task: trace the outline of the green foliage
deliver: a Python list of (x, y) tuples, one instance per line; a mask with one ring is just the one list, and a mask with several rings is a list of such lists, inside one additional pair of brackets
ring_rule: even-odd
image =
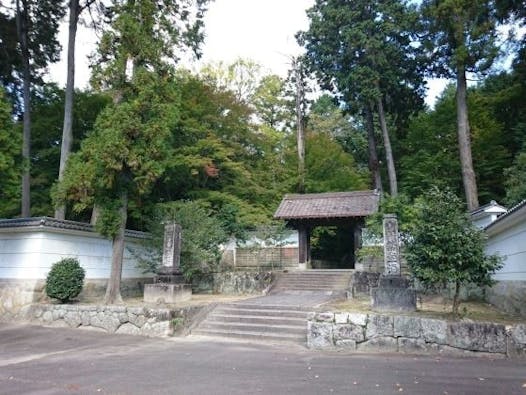
[[(462, 189), (462, 183), (456, 129), (455, 88), (450, 85), (443, 93), (433, 109), (422, 113), (412, 119), (407, 136), (402, 140), (403, 154), (400, 161), (399, 170), (402, 190), (413, 198), (422, 194), (432, 186), (447, 187), (460, 194)], [(495, 113), (497, 108), (494, 104), (494, 94), (485, 91), (484, 87), (471, 89), (468, 101), (470, 108), (471, 122), (472, 152), (479, 190), (479, 195), (482, 201), (499, 200), (504, 197), (503, 170), (511, 165), (510, 149), (512, 149), (505, 126), (496, 120)]]
[(333, 98), (326, 94), (321, 96), (312, 104), (307, 122), (307, 129), (313, 133), (329, 135), (332, 139), (340, 144), (345, 151), (353, 156), (359, 167), (363, 168), (367, 168), (368, 160), (368, 145), (366, 132), (363, 128), (353, 117), (346, 115), (335, 103)]
[(306, 140), (306, 171), (305, 188), (308, 193), (336, 191), (363, 190), (367, 188), (368, 172), (358, 168), (352, 156), (344, 151), (340, 145), (334, 141), (326, 134), (309, 134)]
[[(51, 196), (51, 188), (58, 176), (60, 158), (61, 142), (64, 112), (64, 90), (53, 84), (47, 84), (35, 91), (32, 100), (32, 128), (31, 191), (32, 215), (52, 216), (54, 211)], [(92, 130), (97, 116), (110, 101), (109, 97), (87, 91), (77, 91), (74, 96), (73, 111), (73, 131), (72, 152), (77, 151), (80, 147), (80, 143)], [(71, 219), (88, 219), (77, 214)]]
[(55, 190), (55, 199), (64, 199), (74, 201), (73, 210), (78, 212), (91, 208), (94, 202), (103, 209), (104, 215), (100, 217), (98, 227), (107, 237), (113, 237), (119, 227), (119, 219), (117, 211), (120, 206), (119, 198), (124, 190), (128, 195), (130, 200), (137, 199), (148, 194), (157, 179), (163, 174), (169, 159), (169, 148), (170, 127), (174, 124), (178, 114), (177, 106), (178, 101), (172, 85), (152, 73), (141, 70), (134, 75), (133, 85), (122, 102), (108, 106), (98, 117), (92, 133), (83, 140), (80, 150), (70, 157), (63, 181)]
[(505, 173), (506, 179), (505, 183), (506, 187), (506, 203), (511, 206), (516, 205), (526, 198), (526, 151), (524, 152), (520, 152), (515, 159), (512, 167), (506, 169)]
[(11, 107), (4, 90), (1, 86), (0, 89), (0, 173), (2, 176), (0, 178), (0, 218), (12, 216), (19, 211), (20, 200), (19, 184), (20, 182), (20, 162), (21, 138), (20, 134), (12, 120)]
[(413, 7), (404, 2), (394, 0), (386, 1), (369, 1), (364, 0), (349, 2), (326, 1), (318, 0), (307, 12), (310, 22), (309, 30), (298, 34), (298, 40), (306, 49), (305, 60), (310, 71), (314, 72), (318, 78), (322, 87), (339, 95), (343, 98), (348, 109), (356, 113), (371, 101), (386, 97), (396, 98), (393, 102), (401, 103), (397, 109), (406, 113), (407, 109), (413, 110), (415, 103), (421, 102), (423, 76), (418, 71), (418, 47), (411, 44), (419, 24), (418, 15)]
[(449, 190), (441, 190), (435, 187), (426, 193), (420, 206), (411, 236), (406, 242), (406, 258), (414, 277), (425, 285), (432, 286), (453, 283), (456, 291), (453, 302), (453, 313), (458, 314), (458, 295), (460, 286), (472, 283), (481, 286), (492, 284), (491, 275), (502, 266), (501, 259), (497, 256), (486, 256), (484, 253), (485, 237), (484, 233), (473, 225), (465, 212), (465, 208), (459, 198)]
[(497, 20), (496, 10), (492, 1), (487, 0), (479, 1), (451, 0), (424, 0), (421, 5), (421, 12), (425, 19), (426, 37), (423, 43), (429, 54), (430, 62), (430, 69), (436, 76), (445, 77), (454, 77), (460, 68), (476, 73), (483, 72), (489, 68), (498, 53), (498, 48), (496, 44), (497, 34), (496, 30)]
[[(47, 70), (48, 65), (59, 60), (61, 47), (57, 36), (59, 24), (65, 12), (65, 8), (62, 3), (52, 0), (27, 0), (18, 2), (20, 9), (20, 29), (17, 28), (16, 17), (16, 9), (14, 1), (0, 7), (0, 41), (2, 45), (2, 55), (0, 59), (0, 83), (8, 92), (14, 104), (14, 114), (22, 114), (23, 110), (22, 99), (23, 101), (22, 86), (24, 58), (26, 57), (30, 70), (30, 83), (34, 86), (42, 84), (42, 76)], [(25, 36), (23, 40), (19, 37), (18, 32)]]
[(238, 58), (234, 62), (227, 64), (223, 62), (210, 63), (206, 65), (200, 70), (200, 74), (205, 82), (210, 85), (221, 91), (228, 92), (234, 96), (237, 101), (246, 104), (251, 103), (254, 95), (262, 77), (262, 66), (253, 60), (248, 59)]
[(49, 297), (57, 299), (62, 303), (67, 302), (79, 295), (82, 290), (85, 276), (85, 270), (80, 265), (79, 261), (74, 258), (65, 258), (52, 265), (51, 269), (46, 278), (46, 293)]
[(146, 246), (148, 253), (141, 261), (141, 266), (147, 271), (155, 271), (162, 261), (162, 250), (164, 234), (164, 223), (174, 221), (182, 226), (181, 268), (185, 277), (190, 281), (192, 277), (217, 270), (221, 256), (219, 245), (227, 241), (229, 236), (226, 232), (220, 219), (213, 215), (212, 211), (206, 203), (194, 201), (177, 201), (158, 205), (155, 214), (147, 226), (153, 238), (147, 242)]
[(396, 198), (388, 195), (384, 195), (381, 200), (378, 212), (373, 214), (367, 218), (366, 223), (367, 231), (373, 236), (383, 238), (383, 216), (386, 214), (396, 214), (398, 221), (398, 228), (403, 237), (407, 236), (413, 231), (417, 217), (417, 211), (416, 204), (412, 202), (408, 196), (404, 194), (399, 194)]
[(286, 96), (285, 91), (285, 81), (276, 75), (269, 75), (262, 78), (252, 97), (252, 102), (258, 119), (265, 125), (275, 130), (282, 131), (291, 131), (293, 121), (291, 118), (294, 113), (294, 103), (291, 98)]

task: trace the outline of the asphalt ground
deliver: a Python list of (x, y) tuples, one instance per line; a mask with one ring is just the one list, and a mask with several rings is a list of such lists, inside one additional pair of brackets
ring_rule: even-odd
[(526, 361), (501, 359), (369, 354), (311, 351), (300, 346), (282, 345), (268, 345), (215, 341), (206, 338), (160, 339), (108, 334), (93, 331), (6, 324), (0, 324), (0, 394), (260, 394), (426, 394), (526, 394)]

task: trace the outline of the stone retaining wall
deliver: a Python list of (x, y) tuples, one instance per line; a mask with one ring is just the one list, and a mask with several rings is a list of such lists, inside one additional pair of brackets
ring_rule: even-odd
[(263, 294), (270, 286), (274, 277), (272, 271), (233, 271), (229, 272), (212, 273), (192, 281), (192, 288), (195, 293), (212, 293), (235, 294)]
[(526, 357), (526, 324), (518, 324), (511, 326), (507, 326), (500, 324), (477, 322), (450, 322), (444, 320), (400, 315), (394, 316), (379, 314), (340, 312), (309, 313), (307, 342), (308, 348), (321, 349), (336, 349), (340, 348), (360, 352), (395, 352), (424, 354), (483, 355), (518, 357)]
[(98, 330), (109, 333), (139, 335), (153, 337), (162, 337), (177, 334), (185, 334), (203, 308), (202, 306), (195, 306), (178, 309), (121, 306), (53, 304), (34, 304), (25, 307), (21, 313), (22, 318), (31, 323), (46, 326), (76, 328)]

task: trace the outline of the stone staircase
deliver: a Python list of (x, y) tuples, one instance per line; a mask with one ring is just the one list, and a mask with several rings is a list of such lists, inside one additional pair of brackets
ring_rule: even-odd
[(307, 314), (321, 304), (333, 298), (343, 296), (348, 289), (353, 270), (309, 270), (307, 271), (295, 271), (279, 273), (269, 295), (216, 306), (200, 324), (192, 331), (192, 335), (208, 336), (241, 339), (250, 341), (269, 342), (282, 342), (306, 344)]
[(292, 293), (301, 294), (324, 293), (328, 295), (343, 296), (348, 289), (353, 271), (351, 270), (337, 270), (332, 269), (328, 270), (317, 270), (295, 271), (280, 273), (274, 285), (271, 289), (271, 293)]
[(290, 342), (302, 344), (306, 342), (306, 319), (309, 308), (297, 306), (231, 303), (217, 306), (196, 329), (192, 331), (193, 335), (233, 338), (239, 339), (272, 342)]

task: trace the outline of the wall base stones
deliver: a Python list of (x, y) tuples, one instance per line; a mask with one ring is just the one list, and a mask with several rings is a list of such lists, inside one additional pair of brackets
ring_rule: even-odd
[(212, 273), (192, 281), (192, 288), (195, 293), (213, 293), (236, 294), (260, 294), (266, 291), (270, 286), (273, 280), (274, 276), (271, 271), (232, 271), (228, 272)]
[(321, 312), (309, 314), (308, 319), (307, 347), (315, 349), (343, 349), (360, 352), (395, 352), (425, 354), (429, 353), (472, 356), (479, 355), (499, 357), (526, 358), (526, 324), (518, 324), (511, 326), (493, 323), (460, 321), (456, 322), (413, 316), (378, 314)]
[(497, 281), (496, 284), (491, 287), (486, 288), (486, 301), (508, 313), (523, 316), (521, 317), (526, 317), (526, 281)]
[(178, 309), (159, 308), (137, 307), (111, 305), (84, 305), (34, 304), (26, 307), (22, 310), (23, 319), (28, 322), (39, 325), (58, 327), (63, 327), (98, 330), (108, 333), (114, 333), (158, 337), (171, 336), (175, 334), (186, 334), (195, 317), (199, 315), (202, 307), (195, 306)]
[(371, 289), (378, 286), (380, 276), (380, 272), (373, 272), (361, 271), (356, 270), (352, 274), (350, 285), (350, 291), (348, 294), (348, 298), (353, 298), (359, 295), (369, 295)]
[[(36, 280), (0, 279), (0, 321), (9, 321), (18, 319), (22, 309), (33, 303), (47, 302), (49, 299), (45, 293), (45, 280)], [(80, 302), (96, 298), (102, 298), (105, 292), (107, 281), (106, 279), (86, 279), (81, 293), (77, 298)], [(144, 284), (151, 282), (152, 278), (123, 278), (121, 281), (121, 295), (124, 297), (135, 297), (142, 296), (144, 288)]]

